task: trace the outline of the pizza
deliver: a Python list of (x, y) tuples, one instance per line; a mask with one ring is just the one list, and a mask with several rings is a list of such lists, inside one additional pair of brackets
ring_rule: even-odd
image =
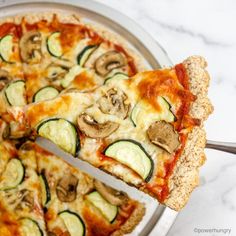
[[(193, 56), (170, 68), (157, 69), (152, 71), (145, 69), (145, 64), (136, 53), (126, 45), (121, 37), (102, 27), (85, 23), (77, 16), (61, 14), (41, 13), (34, 15), (17, 16), (5, 20), (0, 26), (0, 105), (0, 142), (2, 146), (11, 145), (14, 152), (13, 158), (24, 164), (24, 160), (31, 162), (26, 165), (32, 172), (37, 202), (41, 213), (30, 216), (32, 227), (38, 227), (42, 233), (46, 232), (50, 235), (75, 235), (75, 231), (82, 235), (122, 235), (132, 231), (141, 220), (145, 210), (142, 204), (130, 198), (125, 194), (109, 187), (65, 163), (64, 161), (39, 147), (33, 142), (40, 136), (50, 140), (66, 152), (116, 177), (148, 194), (163, 204), (177, 211), (185, 206), (193, 189), (198, 185), (199, 168), (205, 161), (204, 147), (206, 141), (204, 127), (204, 122), (213, 109), (207, 95), (210, 78), (206, 69), (207, 63), (203, 57)], [(4, 153), (0, 159), (1, 176), (4, 176), (9, 160), (4, 158)], [(122, 196), (123, 202), (116, 205), (106, 193)], [(8, 211), (8, 205), (2, 207), (1, 212)], [(15, 215), (14, 222), (23, 217)], [(2, 153), (7, 152), (3, 148)]]
[(30, 235), (46, 235), (46, 228), (43, 210), (41, 206), (40, 193), (41, 192), (39, 178), (37, 172), (36, 156), (31, 153), (26, 155), (27, 145), (22, 145), (18, 151), (14, 144), (8, 141), (5, 141), (0, 144), (1, 161), (0, 178), (0, 233), (4, 236), (9, 236), (13, 235), (17, 236)]

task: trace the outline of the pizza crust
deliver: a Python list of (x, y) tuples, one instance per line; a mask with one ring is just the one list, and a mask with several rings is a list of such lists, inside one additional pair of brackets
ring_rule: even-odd
[(138, 204), (134, 211), (126, 222), (121, 226), (119, 230), (114, 232), (111, 236), (123, 236), (125, 234), (131, 233), (138, 224), (139, 224), (143, 217), (145, 213), (145, 208), (143, 204), (139, 203)]
[(201, 120), (201, 124), (200, 127), (195, 127), (189, 135), (183, 152), (178, 160), (171, 176), (170, 177), (168, 185), (170, 193), (168, 197), (164, 202), (164, 204), (173, 209), (178, 211), (184, 207), (188, 200), (192, 191), (193, 191), (195, 187), (199, 185), (199, 167), (203, 165), (206, 159), (204, 149), (206, 142), (206, 134), (203, 125), (203, 121), (206, 120), (209, 115), (213, 111), (213, 107), (207, 97), (208, 87), (210, 78), (208, 73), (205, 69), (207, 65), (205, 59), (199, 56), (193, 56), (186, 59), (183, 63), (186, 69), (187, 73), (189, 77), (190, 85), (190, 89), (193, 94), (197, 96), (196, 101), (192, 105), (190, 109), (190, 113), (193, 117)]

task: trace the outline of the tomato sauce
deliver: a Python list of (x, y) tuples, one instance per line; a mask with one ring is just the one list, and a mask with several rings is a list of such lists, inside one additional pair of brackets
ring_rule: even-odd
[(168, 183), (170, 177), (176, 164), (184, 149), (187, 138), (186, 131), (184, 135), (181, 131), (186, 128), (189, 132), (195, 126), (200, 125), (200, 120), (191, 117), (189, 113), (191, 103), (196, 100), (196, 96), (191, 93), (189, 89), (189, 79), (183, 64), (177, 64), (174, 69), (166, 69), (159, 71), (148, 72), (144, 72), (142, 76), (145, 78), (138, 84), (138, 89), (141, 98), (148, 101), (155, 109), (159, 111), (160, 107), (157, 101), (157, 96), (167, 96), (171, 100), (176, 101), (180, 101), (181, 105), (179, 107), (176, 112), (177, 121), (173, 122), (175, 130), (179, 132), (180, 142), (181, 144), (180, 148), (173, 154), (173, 158), (164, 162), (164, 172), (155, 176), (156, 179), (161, 178), (164, 180), (164, 184), (162, 183), (161, 185), (154, 181), (151, 184), (147, 183), (145, 187), (162, 202), (167, 198), (169, 194)]

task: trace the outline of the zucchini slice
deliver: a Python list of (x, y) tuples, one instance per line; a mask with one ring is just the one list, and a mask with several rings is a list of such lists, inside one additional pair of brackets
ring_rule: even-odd
[(10, 63), (11, 63), (10, 59), (13, 52), (13, 36), (11, 35), (7, 35), (3, 37), (0, 41), (0, 57), (1, 57), (3, 61)]
[(130, 117), (135, 127), (136, 126), (140, 126), (147, 127), (152, 123), (155, 121), (165, 120), (167, 122), (173, 122), (177, 119), (176, 118), (173, 113), (172, 113), (170, 104), (167, 101), (164, 97), (159, 96), (157, 99), (159, 104), (161, 108), (161, 111), (159, 112), (153, 109), (152, 105), (148, 104), (143, 101), (141, 101), (135, 105), (131, 113)]
[(113, 76), (112, 76), (105, 79), (104, 84), (107, 84), (112, 81), (126, 80), (129, 79), (128, 75), (124, 73), (120, 72), (115, 73)]
[(115, 219), (117, 215), (118, 211), (118, 207), (114, 205), (113, 205), (108, 202), (101, 196), (99, 192), (95, 191), (93, 192), (92, 192), (86, 196), (86, 199), (91, 203), (97, 208), (99, 209), (102, 214), (110, 223), (114, 222)]
[(5, 170), (2, 174), (0, 178), (0, 190), (7, 190), (15, 188), (20, 184), (21, 184), (24, 178), (25, 174), (25, 169), (22, 163), (19, 159), (15, 158), (13, 158), (8, 162)]
[(67, 210), (60, 212), (59, 215), (65, 223), (66, 227), (70, 234), (70, 236), (85, 236), (86, 230), (85, 225), (82, 219), (77, 213), (69, 211), (70, 210)]
[(61, 57), (63, 53), (62, 46), (61, 48), (60, 35), (62, 33), (58, 32), (53, 32), (47, 39), (47, 47), (48, 51), (52, 56), (57, 57)]
[(106, 148), (104, 153), (105, 155), (114, 159), (123, 164), (128, 166), (129, 167), (137, 173), (146, 181), (147, 181), (151, 178), (153, 171), (154, 166), (153, 162), (151, 158), (142, 146), (141, 144), (133, 140), (119, 140), (112, 143)]
[(6, 99), (9, 104), (9, 105), (14, 106), (22, 106), (26, 105), (25, 92), (25, 81), (21, 80), (15, 80), (17, 81), (12, 81), (12, 82), (8, 84), (5, 90), (5, 95)]
[(69, 86), (69, 85), (74, 79), (78, 74), (82, 73), (85, 69), (84, 70), (81, 66), (77, 65), (74, 65), (76, 66), (73, 66), (65, 76), (63, 80), (62, 78), (61, 85), (64, 89), (65, 88)]
[(38, 125), (37, 131), (39, 135), (50, 140), (56, 144), (62, 149), (67, 152), (75, 156), (79, 148), (79, 139), (77, 133), (76, 128), (70, 121), (60, 118), (53, 118), (44, 121)]
[(39, 177), (39, 179), (41, 187), (42, 200), (42, 204), (45, 208), (46, 205), (51, 199), (50, 189), (45, 175), (43, 174), (45, 173), (41, 173)]
[(47, 86), (45, 87), (44, 87), (40, 89), (34, 94), (33, 98), (33, 102), (38, 102), (52, 99), (56, 97), (59, 93), (59, 91), (55, 88), (51, 86)]
[(84, 65), (91, 55), (98, 47), (98, 45), (87, 45), (89, 46), (85, 46), (82, 51), (78, 54), (77, 58), (77, 62), (80, 66), (84, 66)]
[(40, 228), (37, 222), (36, 221), (29, 218), (23, 218), (20, 220), (21, 226), (21, 230), (24, 236), (43, 236), (43, 232)]

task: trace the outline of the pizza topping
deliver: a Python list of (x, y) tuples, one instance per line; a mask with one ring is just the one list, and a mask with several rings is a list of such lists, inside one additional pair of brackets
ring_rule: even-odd
[(97, 208), (98, 208), (104, 217), (111, 223), (115, 220), (118, 213), (118, 207), (109, 203), (110, 202), (106, 201), (100, 193), (96, 191), (94, 191), (86, 196), (86, 199), (90, 202)]
[(39, 135), (50, 140), (56, 144), (65, 151), (75, 156), (77, 152), (79, 149), (79, 144), (80, 144), (76, 128), (73, 123), (67, 120), (60, 118), (51, 118), (53, 119), (49, 119), (42, 122), (38, 125), (37, 131)]
[(107, 84), (111, 82), (115, 82), (119, 83), (120, 80), (124, 80), (129, 79), (128, 75), (124, 73), (120, 72), (116, 72), (115, 74), (105, 79), (104, 84)]
[(51, 86), (47, 86), (45, 87), (44, 87), (40, 89), (34, 94), (33, 98), (33, 102), (38, 102), (52, 99), (56, 97), (59, 93), (59, 91), (55, 88)]
[(122, 119), (125, 119), (127, 116), (129, 111), (130, 105), (127, 101), (127, 95), (123, 92), (120, 90), (113, 88), (109, 90), (108, 90), (106, 94), (98, 100), (99, 107), (103, 113), (115, 115)]
[(89, 45), (87, 46), (81, 51), (77, 57), (77, 62), (80, 66), (84, 66), (84, 65), (91, 55), (98, 47), (98, 45)]
[(117, 130), (119, 126), (120, 125), (116, 123), (111, 121), (108, 121), (104, 123), (99, 123), (96, 121), (90, 116), (85, 113), (83, 113), (78, 117), (77, 122), (80, 130), (87, 136), (93, 138), (104, 138), (108, 136), (116, 130)]
[(145, 129), (146, 128), (150, 126), (154, 121), (164, 120), (167, 122), (173, 122), (177, 119), (176, 118), (171, 109), (171, 106), (165, 98), (161, 96), (158, 96), (156, 100), (157, 100), (157, 102), (160, 107), (158, 110), (154, 108), (151, 104), (146, 102), (146, 100), (140, 100), (133, 108), (131, 112), (130, 118), (134, 125), (135, 126), (139, 126)]
[(42, 40), (41, 35), (39, 32), (35, 31), (30, 31), (26, 33), (25, 33), (21, 39), (20, 42), (20, 54), (23, 61), (27, 63), (33, 63), (31, 64), (39, 63), (41, 59), (42, 55), (41, 48), (41, 42)]
[(119, 140), (112, 143), (105, 149), (104, 154), (107, 156), (112, 158), (125, 165), (129, 167), (137, 173), (139, 174), (139, 176), (143, 178), (146, 182), (149, 181), (152, 176), (153, 170), (153, 162), (151, 158), (142, 146), (141, 144), (133, 140), (129, 140), (123, 139), (125, 140)]
[(8, 84), (5, 90), (5, 95), (6, 99), (9, 104), (9, 105), (14, 106), (22, 106), (26, 105), (25, 90), (25, 81), (21, 80), (15, 80)]
[(20, 220), (21, 226), (21, 230), (24, 236), (43, 236), (43, 233), (39, 226), (37, 222), (29, 218), (24, 218)]
[(13, 50), (12, 51), (13, 47), (13, 36), (11, 35), (7, 35), (3, 37), (0, 41), (0, 57), (1, 57), (3, 61), (10, 63), (11, 63), (11, 57)]
[(122, 67), (123, 66), (127, 63), (124, 56), (120, 53), (116, 51), (110, 51), (103, 54), (100, 57), (99, 56), (95, 62), (95, 68), (97, 73), (102, 76), (106, 76), (109, 72), (116, 68)]
[(56, 188), (57, 197), (58, 197), (60, 201), (65, 202), (71, 202), (75, 200), (77, 195), (77, 190), (78, 180), (75, 176), (71, 174), (66, 174), (68, 175), (64, 175), (58, 182)]
[(11, 81), (12, 78), (11, 77), (8, 71), (1, 69), (0, 70), (0, 90), (2, 90), (9, 81)]
[(86, 228), (84, 223), (82, 219), (77, 213), (67, 210), (66, 211), (60, 212), (59, 215), (61, 217), (65, 224), (67, 229), (69, 232), (70, 236), (85, 236), (86, 234)]
[(97, 180), (94, 180), (94, 184), (96, 189), (102, 196), (105, 199), (111, 204), (117, 206), (119, 206), (125, 203), (127, 199), (127, 194), (124, 194), (126, 193), (114, 189), (104, 184)]
[(60, 40), (61, 33), (59, 32), (54, 32), (48, 37), (47, 42), (47, 47), (48, 51), (52, 56), (57, 57), (61, 57), (63, 53), (63, 52)]
[(23, 181), (25, 175), (25, 171), (24, 167), (22, 163), (19, 159), (15, 158), (12, 158), (8, 163), (5, 170), (1, 176), (0, 179), (0, 190), (7, 190), (15, 188)]
[(45, 172), (42, 172), (39, 177), (39, 179), (41, 187), (42, 205), (45, 207), (47, 203), (51, 200), (51, 195), (50, 190), (47, 179), (44, 173)]
[(173, 125), (164, 121), (159, 121), (154, 123), (148, 128), (147, 133), (149, 140), (154, 144), (162, 148), (167, 151), (167, 152), (172, 153), (178, 148), (180, 144), (179, 137), (178, 133), (175, 131)]

